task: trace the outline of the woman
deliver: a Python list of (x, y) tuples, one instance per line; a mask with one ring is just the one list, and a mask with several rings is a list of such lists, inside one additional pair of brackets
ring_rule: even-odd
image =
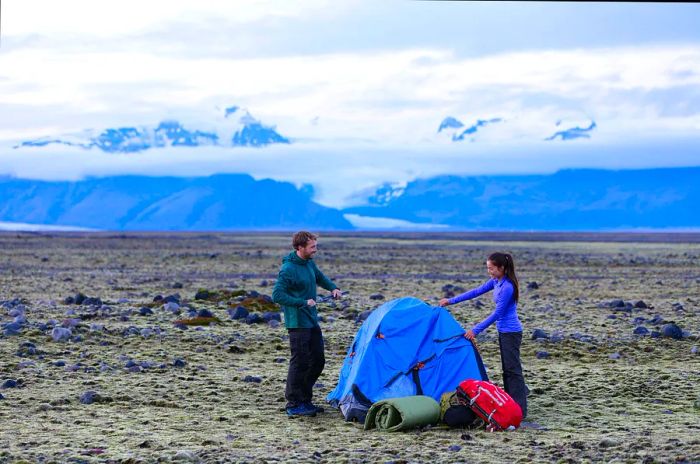
[(492, 290), (494, 291), (493, 298), (495, 309), (488, 317), (466, 332), (465, 337), (472, 340), (495, 321), (498, 333), (499, 345), (502, 364), (504, 389), (521, 407), (524, 419), (527, 414), (527, 396), (528, 390), (524, 381), (520, 357), (520, 348), (522, 340), (522, 326), (517, 314), (517, 304), (519, 297), (519, 286), (513, 259), (510, 254), (497, 252), (490, 255), (486, 261), (487, 271), (491, 279), (479, 287), (449, 299), (445, 298), (439, 300), (439, 305), (443, 307), (472, 299)]

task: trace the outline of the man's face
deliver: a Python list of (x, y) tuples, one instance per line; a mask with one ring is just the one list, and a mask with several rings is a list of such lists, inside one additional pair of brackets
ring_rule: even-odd
[(312, 258), (317, 251), (317, 240), (311, 240), (303, 247), (298, 248), (297, 252), (299, 256), (303, 259), (308, 259)]

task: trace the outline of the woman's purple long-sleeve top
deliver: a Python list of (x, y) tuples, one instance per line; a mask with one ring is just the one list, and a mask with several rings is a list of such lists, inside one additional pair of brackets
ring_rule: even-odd
[(491, 290), (494, 290), (493, 299), (495, 306), (495, 310), (485, 319), (476, 325), (472, 330), (475, 334), (479, 334), (495, 321), (498, 332), (522, 332), (522, 326), (518, 318), (517, 311), (517, 304), (514, 298), (514, 291), (513, 284), (506, 276), (499, 280), (494, 278), (489, 280), (479, 287), (454, 297), (448, 300), (450, 304), (454, 304), (477, 297)]

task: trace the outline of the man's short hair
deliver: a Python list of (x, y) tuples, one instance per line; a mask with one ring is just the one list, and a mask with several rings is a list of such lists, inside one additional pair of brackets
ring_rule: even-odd
[(305, 247), (309, 241), (318, 240), (318, 235), (312, 233), (307, 231), (299, 231), (293, 235), (292, 245), (295, 250)]

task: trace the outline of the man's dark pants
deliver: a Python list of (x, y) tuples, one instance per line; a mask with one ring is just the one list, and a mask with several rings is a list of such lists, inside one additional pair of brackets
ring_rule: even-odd
[(313, 386), (323, 370), (325, 363), (323, 338), (320, 327), (304, 328), (288, 329), (291, 352), (285, 395), (287, 402), (287, 408), (295, 407), (303, 403), (311, 403)]
[(522, 340), (522, 332), (499, 332), (499, 344), (501, 356), (503, 375), (504, 390), (521, 406), (524, 419), (527, 414), (527, 398), (528, 390), (523, 377), (520, 355), (520, 348)]

